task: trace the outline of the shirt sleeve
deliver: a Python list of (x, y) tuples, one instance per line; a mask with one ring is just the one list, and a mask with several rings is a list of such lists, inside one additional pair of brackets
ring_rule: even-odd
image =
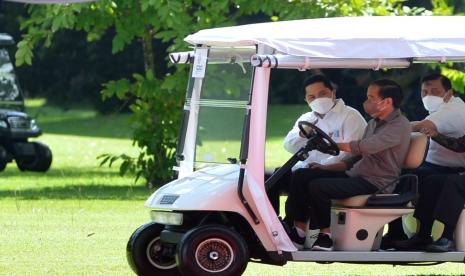
[(351, 142), (350, 145), (353, 155), (365, 155), (374, 154), (378, 152), (382, 151), (395, 146), (402, 142), (403, 136), (398, 134), (406, 131), (411, 132), (410, 124), (405, 124), (399, 121), (395, 123), (390, 123), (385, 127), (383, 127), (378, 131), (371, 136), (360, 140)]
[(450, 150), (461, 153), (465, 152), (465, 136), (458, 138), (449, 137), (441, 134), (438, 134), (436, 137), (432, 138), (436, 142)]
[(309, 113), (306, 113), (299, 117), (295, 123), (292, 129), (289, 131), (284, 140), (284, 149), (293, 154), (295, 154), (298, 150), (304, 146), (307, 140), (308, 139), (300, 137), (299, 133), (300, 131), (298, 127), (298, 122), (301, 121), (309, 121), (310, 117), (311, 117)]
[(451, 110), (449, 113), (449, 116), (444, 116), (445, 111), (444, 113), (442, 110), (433, 113), (427, 116), (425, 119), (430, 121), (435, 125), (438, 132), (443, 133), (447, 133), (451, 131), (449, 130), (457, 129), (459, 126), (454, 125), (454, 120), (450, 120), (450, 114)]

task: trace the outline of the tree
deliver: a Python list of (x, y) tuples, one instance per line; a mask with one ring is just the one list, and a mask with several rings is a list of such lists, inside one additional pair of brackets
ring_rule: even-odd
[(425, 12), (424, 9), (407, 8), (402, 5), (403, 0), (374, 0), (370, 1), (354, 0), (321, 0), (317, 1), (305, 0), (284, 1), (280, 0), (257, 1), (239, 0), (136, 0), (132, 1), (116, 0), (101, 0), (93, 3), (62, 5), (32, 5), (28, 7), (29, 18), (22, 19), (21, 28), (25, 33), (18, 45), (16, 56), (17, 65), (32, 64), (34, 48), (43, 45), (48, 47), (52, 44), (54, 36), (59, 30), (76, 30), (85, 32), (87, 41), (99, 40), (110, 31), (114, 31), (112, 42), (112, 53), (121, 52), (135, 40), (142, 45), (144, 72), (134, 72), (131, 78), (126, 78), (104, 82), (102, 92), (104, 98), (116, 97), (130, 102), (130, 108), (133, 113), (132, 120), (135, 126), (133, 140), (140, 149), (139, 155), (135, 157), (125, 155), (115, 156), (107, 155), (102, 157), (102, 164), (106, 163), (110, 164), (121, 158), (120, 173), (132, 172), (136, 173), (136, 180), (142, 176), (152, 185), (158, 185), (171, 178), (171, 168), (175, 163), (174, 155), (183, 95), (187, 79), (187, 68), (177, 68), (164, 74), (155, 70), (155, 59), (167, 60), (165, 52), (155, 52), (153, 46), (153, 40), (157, 39), (169, 43), (168, 52), (187, 50), (187, 45), (182, 41), (186, 35), (200, 29), (234, 25), (238, 23), (254, 23), (256, 14), (271, 20), (298, 19), (316, 17), (349, 16), (358, 15), (387, 15)]

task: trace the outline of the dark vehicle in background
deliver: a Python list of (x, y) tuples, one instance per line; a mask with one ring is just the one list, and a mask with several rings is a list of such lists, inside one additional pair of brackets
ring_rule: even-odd
[(27, 140), (39, 136), (43, 133), (34, 120), (24, 112), (24, 99), (19, 84), (15, 75), (14, 68), (8, 54), (7, 47), (14, 44), (12, 37), (6, 34), (0, 34), (0, 171), (3, 171), (8, 163), (15, 160), (18, 168), (22, 171), (28, 171), (45, 172), (50, 168), (52, 161), (52, 152), (48, 146), (40, 142), (32, 141)]

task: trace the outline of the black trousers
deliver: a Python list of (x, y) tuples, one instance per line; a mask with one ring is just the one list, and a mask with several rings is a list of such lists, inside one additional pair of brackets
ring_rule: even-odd
[(338, 172), (304, 168), (294, 172), (290, 187), (290, 193), (287, 202), (286, 214), (293, 220), (304, 222), (310, 219), (310, 229), (318, 229), (330, 227), (330, 212), (332, 199), (342, 199), (357, 195), (368, 194), (376, 192), (378, 188), (364, 179), (357, 177), (349, 177), (343, 172)]
[[(435, 174), (452, 174), (460, 172), (464, 170), (464, 168), (456, 168), (440, 166), (435, 164), (430, 163), (425, 161), (420, 167), (414, 170), (404, 171), (401, 173), (412, 173), (417, 175), (419, 180), (418, 184), (420, 185), (418, 187), (420, 195), (422, 193), (424, 180), (428, 177)], [(389, 223), (388, 235), (393, 239), (405, 239), (406, 237), (403, 231), (402, 220), (403, 219), (399, 218)], [(394, 193), (399, 192), (396, 190), (394, 190)]]
[[(268, 188), (267, 186), (267, 194), (271, 204), (273, 208), (277, 215), (279, 215), (280, 210), (280, 195), (284, 193), (288, 194), (292, 175), (292, 172), (293, 171), (289, 170), (272, 186)], [(269, 171), (265, 172), (265, 181), (271, 176), (273, 172), (267, 172)], [(276, 170), (279, 169), (278, 167)]]
[[(451, 174), (442, 174), (438, 175), (433, 175), (426, 177), (423, 181), (419, 199), (414, 214), (415, 217), (420, 220), (420, 225), (431, 225), (434, 219), (440, 221), (447, 227), (453, 228), (454, 230), (465, 203), (465, 175)], [(429, 231), (432, 229), (426, 229)]]

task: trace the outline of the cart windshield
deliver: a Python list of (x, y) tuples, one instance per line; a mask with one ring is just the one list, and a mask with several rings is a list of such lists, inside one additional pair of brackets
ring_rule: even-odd
[(0, 107), (5, 107), (22, 106), (23, 103), (19, 88), (16, 79), (12, 63), (11, 63), (6, 49), (0, 49)]
[[(252, 75), (252, 68), (249, 61), (238, 60), (230, 63), (213, 63), (209, 61), (206, 69), (204, 81), (202, 86), (200, 98), (197, 104), (199, 112), (198, 117), (198, 126), (196, 144), (195, 164), (197, 168), (210, 163), (226, 163), (233, 162), (239, 158), (242, 134), (245, 114), (248, 102)], [(193, 99), (188, 95), (187, 102)]]

